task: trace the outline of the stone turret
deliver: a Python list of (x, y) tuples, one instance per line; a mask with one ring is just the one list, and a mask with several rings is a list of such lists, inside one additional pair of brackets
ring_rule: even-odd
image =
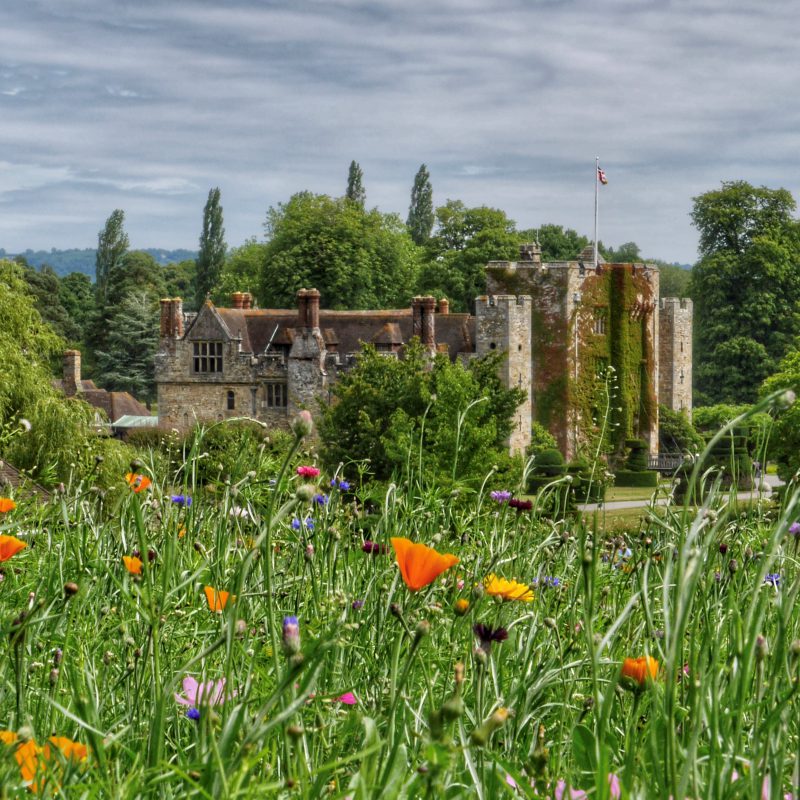
[(662, 404), (676, 411), (685, 410), (691, 416), (692, 400), (692, 342), (693, 306), (691, 299), (669, 297), (660, 299), (659, 308), (659, 399)]

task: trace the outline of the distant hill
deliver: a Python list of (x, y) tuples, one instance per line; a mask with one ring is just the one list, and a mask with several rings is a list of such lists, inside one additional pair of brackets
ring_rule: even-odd
[[(19, 256), (25, 258), (28, 264), (36, 268), (46, 264), (62, 277), (72, 272), (78, 272), (88, 275), (93, 281), (95, 276), (95, 266), (96, 250), (91, 248), (58, 250), (54, 248), (49, 251), (34, 251), (29, 249), (21, 253), (8, 253), (0, 247), (0, 258), (12, 258)], [(191, 251), (183, 249), (170, 250), (166, 249), (147, 248), (142, 250), (152, 256), (159, 264), (164, 265), (189, 259), (196, 259), (198, 251)]]

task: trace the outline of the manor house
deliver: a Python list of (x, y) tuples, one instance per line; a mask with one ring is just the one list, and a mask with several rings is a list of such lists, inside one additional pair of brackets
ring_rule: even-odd
[(530, 441), (531, 421), (538, 421), (551, 431), (568, 458), (604, 424), (612, 424), (622, 438), (644, 438), (653, 454), (658, 450), (658, 404), (691, 411), (691, 377), (692, 306), (689, 300), (659, 297), (659, 269), (650, 264), (594, 264), (590, 247), (574, 261), (543, 263), (537, 245), (522, 245), (518, 261), (490, 262), (487, 266), (487, 294), (475, 300), (475, 314), (450, 313), (448, 300), (416, 296), (406, 310), (338, 311), (321, 309), (321, 294), (315, 289), (300, 289), (295, 309), (257, 309), (248, 293), (235, 292), (227, 309), (207, 301), (197, 314), (184, 314), (181, 299), (161, 300), (161, 343), (156, 359), (159, 425), (184, 430), (197, 423), (245, 416), (283, 427), (300, 408), (314, 409), (329, 400), (339, 373), (350, 368), (363, 345), (370, 344), (388, 357), (401, 357), (406, 344), (416, 336), (431, 355), (443, 353), (453, 360), (474, 358), (499, 349), (507, 354), (501, 373), (505, 385), (525, 387), (528, 397), (518, 409), (509, 447), (522, 452)]

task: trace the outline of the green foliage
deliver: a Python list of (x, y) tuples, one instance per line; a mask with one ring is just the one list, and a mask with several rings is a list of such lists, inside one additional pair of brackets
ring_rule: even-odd
[(690, 287), (692, 271), (684, 268), (678, 265), (665, 263), (660, 261), (654, 261), (658, 264), (659, 270), (659, 292), (661, 297), (667, 297), (690, 298)]
[(641, 472), (648, 470), (648, 447), (646, 441), (639, 439), (630, 439), (625, 441), (625, 445), (628, 449), (628, 455), (625, 461), (625, 466), (628, 471)]
[(698, 452), (704, 447), (704, 440), (697, 432), (686, 411), (676, 411), (663, 405), (659, 405), (659, 451), (663, 453), (670, 453), (679, 452), (684, 454)]
[(363, 183), (363, 172), (359, 164), (353, 160), (349, 167), (347, 185), (345, 197), (349, 200), (363, 207), (366, 201), (366, 195)]
[(360, 354), (355, 368), (342, 376), (334, 388), (334, 401), (325, 409), (320, 426), (324, 461), (333, 467), (341, 462), (369, 460), (370, 471), (380, 480), (388, 479), (395, 472), (409, 465), (413, 469), (420, 463), (423, 472), (435, 479), (444, 475), (454, 480), (472, 480), (485, 474), (485, 466), (503, 454), (505, 440), (511, 432), (511, 417), (525, 394), (519, 389), (506, 390), (502, 387), (497, 372), (500, 354), (474, 360), (466, 368), (459, 362), (452, 364), (445, 354), (436, 356), (428, 369), (424, 349), (416, 341), (407, 348), (403, 359), (388, 358), (369, 347)]
[(227, 306), (230, 302), (231, 293), (238, 291), (256, 293), (259, 286), (261, 272), (266, 258), (267, 244), (258, 242), (254, 237), (246, 241), (242, 246), (232, 249), (229, 253), (219, 281), (216, 288), (212, 293), (212, 300), (216, 305)]
[(544, 426), (534, 420), (531, 425), (531, 440), (527, 450), (527, 455), (539, 456), (543, 451), (550, 450), (557, 450), (557, 441)]
[(120, 209), (115, 209), (106, 221), (104, 228), (98, 235), (98, 245), (96, 255), (96, 288), (99, 307), (105, 306), (108, 284), (113, 271), (127, 251), (129, 246), (129, 239), (124, 230), (124, 211)]
[(698, 333), (694, 346), (696, 397), (701, 404), (712, 399), (730, 403), (754, 401), (760, 384), (767, 375), (776, 371), (778, 362), (790, 347), (800, 322), (800, 228), (791, 215), (796, 207), (789, 191), (755, 187), (743, 181), (723, 183), (721, 189), (696, 197), (692, 217), (700, 235), (701, 259), (692, 271), (691, 294), (694, 300), (695, 329)]
[(434, 222), (433, 199), (433, 193), (429, 173), (425, 164), (422, 164), (415, 176), (414, 182), (411, 193), (411, 200), (406, 224), (412, 239), (418, 245), (423, 245), (430, 237)]
[(223, 211), (220, 201), (220, 190), (217, 186), (209, 191), (208, 197), (203, 213), (203, 224), (199, 244), (199, 249), (196, 265), (194, 300), (196, 309), (202, 305), (208, 293), (212, 291), (218, 282), (225, 262), (226, 252), (225, 233), (223, 225)]
[[(789, 406), (781, 407), (777, 410), (774, 426), (770, 440), (770, 453), (777, 463), (779, 477), (786, 481), (794, 477), (800, 468), (800, 402), (795, 402)], [(765, 396), (780, 390), (790, 390), (800, 397), (800, 351), (793, 349), (784, 356), (776, 373), (765, 380), (761, 388), (761, 394)]]
[(645, 260), (641, 254), (639, 247), (635, 242), (627, 242), (619, 246), (619, 248), (609, 248), (604, 254), (605, 260), (610, 263), (640, 263)]
[(659, 473), (655, 471), (641, 470), (619, 470), (615, 472), (614, 477), (615, 485), (621, 487), (657, 487), (659, 482)]
[(736, 418), (745, 414), (748, 415), (744, 424), (747, 429), (746, 434), (751, 441), (762, 441), (767, 437), (773, 421), (770, 415), (762, 411), (753, 413), (753, 406), (746, 404), (738, 405), (719, 404), (711, 406), (700, 406), (693, 409), (692, 422), (695, 429), (705, 437), (709, 438), (728, 423)]
[(130, 291), (118, 305), (113, 306), (109, 319), (109, 328), (104, 350), (96, 351), (97, 366), (105, 388), (109, 390), (126, 391), (141, 401), (149, 402), (156, 398), (154, 357), (158, 347), (159, 325), (159, 307), (153, 296), (146, 291)]
[(76, 343), (85, 341), (90, 329), (91, 322), (96, 313), (96, 295), (90, 279), (87, 275), (79, 272), (71, 272), (60, 280), (58, 291), (60, 301), (76, 331), (76, 335), (72, 337), (64, 335), (64, 338)]
[(196, 279), (196, 261), (192, 259), (186, 259), (178, 262), (172, 262), (166, 265), (163, 270), (164, 284), (164, 293), (166, 297), (181, 297), (184, 301), (184, 308), (188, 310), (193, 308), (194, 298), (194, 287)]
[(503, 211), (486, 207), (468, 208), (460, 201), (449, 200), (436, 210), (436, 227), (434, 233), (425, 245), (426, 259), (420, 278), (420, 291), (449, 298), (452, 311), (467, 311), (473, 308), (475, 297), (486, 292), (486, 263), (491, 260), (515, 259), (518, 254), (519, 238), (513, 221), (507, 218)]
[(546, 449), (539, 453), (534, 462), (534, 472), (537, 474), (553, 477), (564, 474), (566, 467), (565, 459), (559, 450), (555, 448)]
[(164, 295), (165, 289), (164, 271), (151, 255), (141, 250), (135, 250), (127, 253), (112, 270), (109, 276), (109, 284), (107, 292), (107, 302), (104, 310), (107, 316), (113, 315), (116, 306), (122, 303), (129, 294), (145, 292), (152, 300), (156, 301)]
[(590, 243), (589, 239), (570, 228), (564, 229), (561, 225), (545, 224), (535, 230), (523, 232), (522, 236), (527, 241), (538, 240), (542, 253), (542, 261), (567, 261), (577, 259), (581, 251)]
[[(38, 271), (26, 266), (24, 270), (24, 276), (29, 286), (31, 294), (35, 299), (35, 304), (44, 322), (51, 326), (57, 335), (73, 344), (77, 344), (81, 338), (82, 330), (71, 317), (62, 300), (61, 283), (55, 272), (49, 266), (43, 266)], [(91, 287), (87, 281), (91, 293)]]
[(293, 308), (296, 304), (296, 292), (302, 288), (315, 288), (320, 291), (323, 307), (338, 309), (394, 308), (407, 306), (413, 293), (418, 267), (418, 251), (397, 215), (385, 215), (375, 210), (367, 211), (357, 203), (304, 192), (295, 195), (286, 203), (269, 209), (266, 222), (267, 241), (258, 289), (258, 299), (261, 306), (268, 308)]

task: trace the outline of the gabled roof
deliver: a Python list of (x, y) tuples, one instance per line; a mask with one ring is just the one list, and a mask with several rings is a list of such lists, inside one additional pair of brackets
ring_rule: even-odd
[(25, 476), (17, 469), (6, 461), (0, 459), (0, 495), (6, 492), (6, 486), (23, 495), (33, 495), (42, 500), (49, 500), (51, 496), (49, 492), (39, 485)]

